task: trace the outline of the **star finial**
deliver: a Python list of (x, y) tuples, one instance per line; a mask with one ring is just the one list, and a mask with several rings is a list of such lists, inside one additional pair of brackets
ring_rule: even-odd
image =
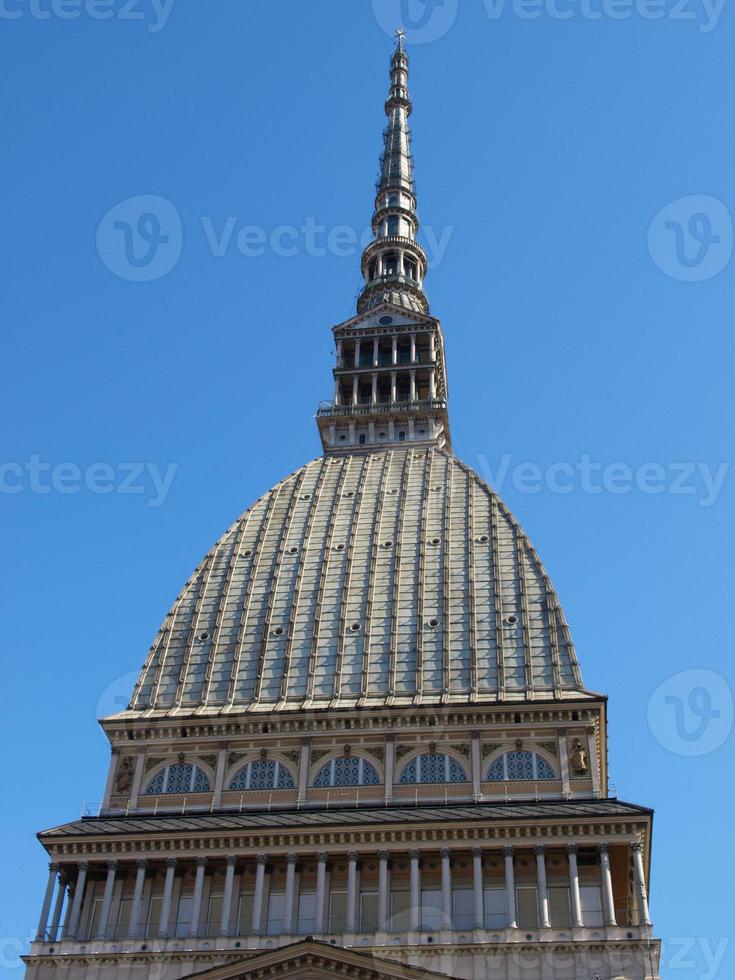
[(396, 29), (395, 35), (397, 39), (397, 44), (398, 50), (403, 51), (404, 49), (404, 40), (406, 36), (406, 31), (402, 28)]

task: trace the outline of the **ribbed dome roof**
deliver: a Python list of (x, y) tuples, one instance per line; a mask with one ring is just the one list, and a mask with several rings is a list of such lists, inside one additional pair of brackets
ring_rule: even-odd
[(285, 709), (509, 701), (569, 697), (583, 688), (572, 642), (555, 592), (533, 547), (500, 498), (469, 468), (440, 450), (399, 449), (372, 453), (325, 457), (310, 463), (268, 492), (236, 521), (206, 556), (171, 608), (155, 640), (129, 706), (134, 712), (197, 714)]

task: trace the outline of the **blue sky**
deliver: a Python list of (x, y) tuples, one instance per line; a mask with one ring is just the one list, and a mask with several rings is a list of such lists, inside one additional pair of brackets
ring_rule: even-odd
[(168, 605), (210, 544), (259, 494), (320, 451), (312, 413), (330, 395), (331, 325), (351, 315), (359, 282), (358, 239), (369, 224), (393, 25), (409, 22), (419, 200), (434, 266), (426, 289), (446, 331), (455, 451), (494, 483), (535, 542), (562, 598), (589, 688), (610, 694), (610, 776), (621, 797), (656, 807), (651, 911), (666, 945), (663, 976), (688, 980), (732, 977), (734, 961), (730, 892), (733, 874), (726, 774), (732, 767), (732, 545), (733, 171), (733, 12), (711, 0), (449, 0), (435, 5), (361, 0), (219, 0), (217, 4), (109, 0), (0, 0), (0, 45), (8, 91), (2, 103), (2, 388), (0, 502), (3, 518), (5, 873), (0, 926), (2, 976), (20, 977), (16, 954), (36, 925), (46, 874), (35, 831), (71, 819), (102, 796), (108, 751), (94, 719), (122, 703)]

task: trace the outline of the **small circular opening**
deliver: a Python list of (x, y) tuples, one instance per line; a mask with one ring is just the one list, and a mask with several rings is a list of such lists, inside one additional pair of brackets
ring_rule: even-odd
[(288, 549), (288, 554), (293, 555), (297, 554), (298, 550), (298, 548), (296, 547), (292, 547)]
[(506, 619), (506, 623), (509, 625), (516, 625), (518, 622), (518, 617), (514, 615), (509, 615)]
[(386, 542), (385, 540), (383, 547), (387, 549), (391, 548), (393, 545), (393, 541), (391, 540), (387, 540)]
[(250, 549), (243, 552), (243, 557), (251, 557), (253, 554), (253, 550)]
[(379, 318), (379, 324), (383, 326), (388, 326), (394, 324), (394, 318), (391, 316), (383, 316)]
[(355, 497), (355, 493), (354, 491), (350, 491), (345, 494), (345, 496), (348, 498), (353, 498)]
[(276, 627), (273, 631), (274, 636), (280, 636), (284, 635), (285, 631), (283, 627), (279, 626), (280, 627)]
[(354, 623), (350, 626), (350, 630), (355, 633), (360, 631), (362, 626), (358, 623)]
[(200, 641), (205, 641), (210, 638), (210, 634), (208, 631), (204, 631), (200, 633), (199, 632), (197, 639)]
[(336, 545), (335, 550), (338, 552), (342, 552), (345, 550), (345, 546), (346, 547), (344, 543), (340, 543)]
[(311, 499), (311, 494), (307, 493), (301, 495), (301, 500), (305, 501)]
[(489, 536), (487, 535), (481, 535), (478, 540), (480, 544), (485, 544), (489, 543)]
[(389, 491), (389, 495), (397, 495), (398, 491), (397, 489), (392, 489)]
[(441, 539), (437, 537), (431, 540), (431, 544), (435, 546), (437, 546), (441, 544)]
[(439, 620), (437, 618), (433, 618), (428, 621), (428, 625), (431, 629), (435, 629), (437, 628), (439, 624)]

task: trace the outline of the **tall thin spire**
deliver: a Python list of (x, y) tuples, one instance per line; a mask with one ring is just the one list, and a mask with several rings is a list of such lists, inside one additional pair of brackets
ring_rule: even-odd
[(416, 238), (418, 229), (409, 120), (412, 107), (408, 89), (408, 60), (404, 49), (403, 32), (398, 32), (396, 48), (391, 58), (390, 87), (386, 105), (388, 119), (373, 218), (374, 239), (363, 252), (362, 272), (366, 282), (358, 300), (358, 315), (333, 327), (336, 350), (333, 401), (321, 405), (316, 418), (325, 454), (368, 453), (398, 447), (431, 447), (451, 452), (446, 371), (443, 335), (439, 321), (429, 314), (429, 304), (422, 287), (428, 261)]
[(372, 225), (375, 238), (363, 252), (362, 272), (366, 282), (356, 305), (361, 313), (386, 301), (420, 313), (428, 313), (429, 303), (422, 289), (428, 261), (423, 250), (416, 240), (419, 224), (417, 211), (409, 118), (413, 108), (408, 89), (409, 63), (404, 44), (404, 32), (398, 30), (396, 48), (391, 59), (389, 92), (385, 107), (388, 123), (384, 133), (384, 150), (381, 160)]

